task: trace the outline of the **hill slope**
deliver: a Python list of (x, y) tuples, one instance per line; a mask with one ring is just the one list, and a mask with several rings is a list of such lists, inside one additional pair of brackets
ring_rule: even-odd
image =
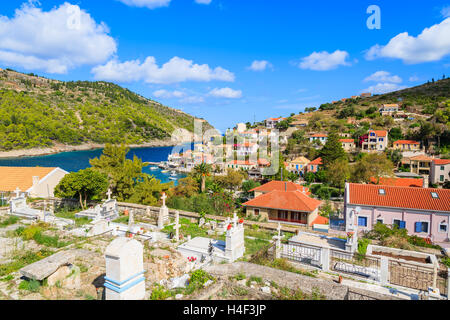
[[(194, 125), (194, 117), (181, 111), (164, 106), (157, 102), (145, 98), (119, 86), (108, 82), (63, 82), (39, 77), (32, 74), (22, 74), (9, 69), (5, 70), (0, 69), (0, 151), (48, 147), (61, 144), (75, 146), (85, 144), (123, 143), (136, 145), (140, 145), (157, 141), (168, 141), (173, 131), (181, 127), (193, 133)], [(206, 121), (204, 127), (208, 129), (212, 128)]]

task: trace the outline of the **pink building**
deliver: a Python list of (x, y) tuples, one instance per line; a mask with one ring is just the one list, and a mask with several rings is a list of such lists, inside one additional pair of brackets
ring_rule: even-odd
[(450, 190), (421, 188), (401, 187), (381, 185), (361, 184), (347, 184), (345, 190), (345, 198), (344, 211), (348, 220), (352, 213), (359, 231), (366, 231), (371, 230), (376, 223), (383, 223), (389, 225), (396, 225), (400, 228), (407, 229), (408, 234), (431, 239), (432, 243), (436, 243), (444, 247), (450, 247), (450, 232), (449, 227), (450, 221)]

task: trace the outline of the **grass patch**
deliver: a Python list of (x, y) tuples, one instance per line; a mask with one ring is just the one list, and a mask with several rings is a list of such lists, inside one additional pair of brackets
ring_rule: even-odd
[(14, 216), (11, 216), (6, 219), (2, 220), (0, 223), (0, 228), (4, 228), (10, 225), (14, 225), (15, 224), (20, 220), (19, 218)]
[(40, 290), (41, 284), (39, 281), (35, 280), (23, 280), (19, 285), (19, 290), (23, 290), (33, 292), (39, 292)]
[(53, 252), (49, 250), (44, 249), (37, 252), (33, 252), (29, 251), (21, 255), (18, 255), (14, 257), (12, 262), (0, 265), (0, 276), (6, 276), (11, 273), (15, 272), (28, 265), (38, 261), (49, 256), (53, 254)]
[(247, 239), (246, 237), (245, 242), (245, 254), (248, 255), (253, 255), (268, 245), (268, 241), (260, 239)]
[(303, 291), (299, 289), (295, 290), (290, 289), (286, 287), (283, 287), (279, 289), (279, 293), (275, 296), (279, 300), (297, 300), (295, 301), (304, 300), (325, 300), (325, 296), (320, 292), (318, 288), (313, 288), (313, 289), (311, 294), (307, 294), (303, 292)]
[(33, 240), (37, 243), (44, 246), (56, 248), (61, 248), (66, 246), (70, 244), (70, 242), (59, 241), (59, 236), (50, 236), (43, 233), (45, 228), (40, 224), (35, 224), (37, 225), (32, 225), (26, 228), (20, 227), (14, 232), (19, 236), (23, 238), (21, 239), (28, 240)]
[(76, 213), (78, 213), (81, 209), (70, 210), (66, 209), (62, 209), (57, 212), (55, 212), (55, 216), (60, 218), (69, 219), (74, 221), (77, 227), (80, 227), (89, 223), (90, 223), (90, 219), (86, 217), (80, 218), (76, 218)]

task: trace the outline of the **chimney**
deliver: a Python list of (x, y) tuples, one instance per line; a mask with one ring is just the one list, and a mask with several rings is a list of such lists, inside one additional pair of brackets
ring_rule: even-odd
[(423, 188), (429, 188), (429, 176), (425, 176), (427, 175), (423, 176)]
[(32, 177), (33, 187), (34, 187), (38, 185), (40, 180), (39, 176), (34, 176)]

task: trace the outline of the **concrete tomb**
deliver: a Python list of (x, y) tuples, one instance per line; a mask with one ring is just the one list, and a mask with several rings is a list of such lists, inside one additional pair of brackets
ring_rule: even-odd
[(85, 210), (76, 214), (76, 218), (81, 218), (86, 217), (92, 220), (98, 220), (103, 219), (111, 221), (116, 219), (119, 217), (119, 213), (116, 199), (111, 199), (111, 190), (107, 192), (108, 198), (105, 202), (100, 205), (97, 205), (96, 207)]
[(25, 195), (20, 195), (20, 190), (18, 187), (15, 192), (16, 192), (16, 196), (10, 200), (10, 214), (17, 217), (25, 219), (34, 220), (44, 220), (44, 212), (40, 210), (33, 209), (28, 206)]
[(167, 206), (165, 200), (166, 202), (167, 197), (165, 193), (164, 192), (161, 198), (163, 200), (163, 204), (160, 210), (158, 218), (158, 227), (159, 229), (163, 229), (165, 225), (169, 222), (169, 210)]
[(106, 249), (105, 255), (106, 263), (106, 274), (105, 278), (106, 300), (143, 300), (145, 296), (145, 283), (143, 257), (143, 246), (139, 241), (132, 239), (121, 237), (112, 241)]

